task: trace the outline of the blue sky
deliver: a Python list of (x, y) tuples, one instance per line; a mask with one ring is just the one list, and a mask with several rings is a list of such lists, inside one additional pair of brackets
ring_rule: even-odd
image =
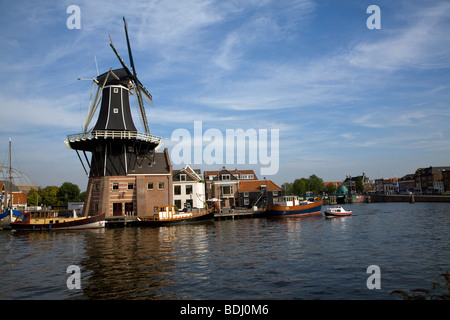
[[(27, 173), (36, 184), (43, 186), (74, 182), (84, 191), (88, 181), (74, 150), (65, 149), (65, 135), (82, 132), (90, 96), (91, 82), (76, 79), (96, 77), (95, 56), (101, 73), (121, 66), (109, 46), (109, 33), (122, 58), (129, 63), (121, 16), (126, 16), (137, 73), (141, 81), (153, 95), (155, 107), (148, 107), (147, 112), (151, 133), (162, 137), (169, 151), (176, 143), (170, 139), (175, 129), (184, 128), (193, 133), (194, 121), (202, 120), (203, 129), (215, 128), (225, 133), (226, 129), (279, 129), (279, 173), (266, 177), (280, 183), (315, 174), (327, 181), (342, 181), (347, 174), (358, 175), (363, 171), (371, 178), (398, 177), (430, 165), (450, 165), (450, 2), (441, 0), (378, 1), (350, 0), (332, 1), (294, 0), (222, 1), (204, 0), (170, 1), (131, 1), (125, 5), (119, 1), (18, 1), (0, 1), (0, 19), (2, 23), (0, 58), (3, 80), (0, 90), (0, 154), (4, 159), (8, 151), (8, 138), (12, 137), (15, 166)], [(366, 8), (374, 3), (381, 9), (381, 29), (368, 30)], [(67, 29), (66, 22), (70, 15), (65, 11), (70, 4), (81, 8), (81, 29)], [(204, 170), (218, 170), (222, 165), (193, 165)], [(259, 166), (230, 164), (226, 167), (254, 168), (258, 175)]]

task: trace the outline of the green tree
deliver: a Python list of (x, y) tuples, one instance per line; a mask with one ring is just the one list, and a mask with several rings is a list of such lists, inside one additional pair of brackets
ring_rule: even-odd
[(58, 204), (61, 205), (67, 205), (68, 202), (74, 202), (79, 201), (80, 194), (80, 190), (78, 186), (74, 184), (69, 182), (64, 182), (59, 188), (57, 194)]
[(337, 190), (337, 188), (335, 184), (331, 183), (329, 183), (325, 188), (325, 192), (328, 194), (334, 194)]
[(323, 179), (319, 178), (314, 174), (310, 176), (308, 180), (308, 184), (309, 190), (306, 191), (311, 191), (314, 193), (320, 193), (324, 191), (324, 184)]
[(38, 190), (33, 190), (35, 189), (30, 190), (27, 195), (27, 206), (35, 206), (39, 203), (37, 202), (42, 203), (42, 199), (40, 195), (40, 189), (41, 191), (40, 187)]
[(58, 205), (58, 192), (59, 188), (56, 186), (48, 186), (40, 190), (40, 195), (41, 199), (40, 202), (45, 205), (48, 206), (54, 206)]
[(292, 190), (293, 194), (297, 195), (299, 196), (305, 194), (308, 190), (309, 192), (309, 183), (308, 179), (304, 178), (300, 178), (302, 179), (295, 179), (295, 181), (293, 183)]
[(360, 176), (356, 178), (355, 183), (355, 187), (357, 192), (362, 193), (364, 188), (363, 178)]
[(282, 194), (285, 195), (292, 195), (293, 193), (292, 189), (293, 183), (290, 183), (286, 182), (284, 183), (283, 183), (281, 187), (282, 187)]

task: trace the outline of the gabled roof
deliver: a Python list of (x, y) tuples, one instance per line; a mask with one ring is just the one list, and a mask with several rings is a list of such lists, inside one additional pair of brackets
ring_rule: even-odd
[(154, 160), (151, 164), (149, 161), (145, 161), (144, 164), (140, 168), (137, 164), (134, 171), (130, 170), (129, 175), (139, 174), (143, 175), (144, 174), (157, 174), (166, 175), (171, 174), (171, 164), (167, 148), (162, 151), (156, 151), (154, 155)]
[(269, 191), (279, 191), (283, 190), (280, 187), (270, 180), (252, 180), (248, 181), (242, 180), (239, 183), (239, 192), (250, 192), (261, 191), (261, 186), (266, 186), (266, 190)]
[(182, 169), (178, 170), (173, 170), (173, 180), (176, 181), (180, 181), (179, 177), (181, 173), (182, 174), (186, 174), (186, 181), (195, 181), (199, 182), (202, 181), (200, 169), (193, 169), (188, 165), (186, 165), (186, 167)]
[(20, 191), (18, 187), (13, 183), (12, 182), (12, 186), (9, 181), (0, 181), (0, 191), (3, 187), (4, 185), (5, 189), (5, 190), (12, 191), (12, 192), (16, 192)]
[[(258, 180), (258, 179), (254, 171), (255, 170), (240, 170), (236, 169), (232, 170), (229, 170), (224, 167), (223, 166), (222, 170), (216, 171), (204, 171), (204, 177), (206, 181), (210, 180), (209, 177), (212, 176), (218, 176), (223, 173), (228, 173), (234, 176), (234, 175), (238, 175), (240, 178), (240, 175), (245, 174), (253, 174), (254, 176), (254, 180)], [(215, 178), (212, 180), (216, 181), (219, 179)]]

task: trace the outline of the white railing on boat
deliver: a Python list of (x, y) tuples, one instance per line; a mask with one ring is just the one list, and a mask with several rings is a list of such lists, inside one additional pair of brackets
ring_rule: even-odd
[(70, 135), (67, 136), (67, 140), (69, 143), (89, 140), (101, 138), (106, 139), (130, 139), (143, 141), (158, 144), (161, 142), (162, 138), (157, 136), (152, 135), (136, 131), (124, 131), (102, 130), (97, 130), (88, 132)]

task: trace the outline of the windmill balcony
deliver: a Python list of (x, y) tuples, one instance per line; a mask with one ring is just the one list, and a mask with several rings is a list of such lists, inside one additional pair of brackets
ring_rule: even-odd
[(136, 131), (132, 131), (102, 130), (89, 131), (89, 132), (70, 135), (67, 136), (67, 140), (65, 142), (67, 147), (71, 150), (70, 144), (80, 142), (87, 141), (95, 139), (105, 139), (132, 140), (136, 140), (151, 143), (157, 145), (161, 143), (162, 138), (157, 136), (152, 135)]

